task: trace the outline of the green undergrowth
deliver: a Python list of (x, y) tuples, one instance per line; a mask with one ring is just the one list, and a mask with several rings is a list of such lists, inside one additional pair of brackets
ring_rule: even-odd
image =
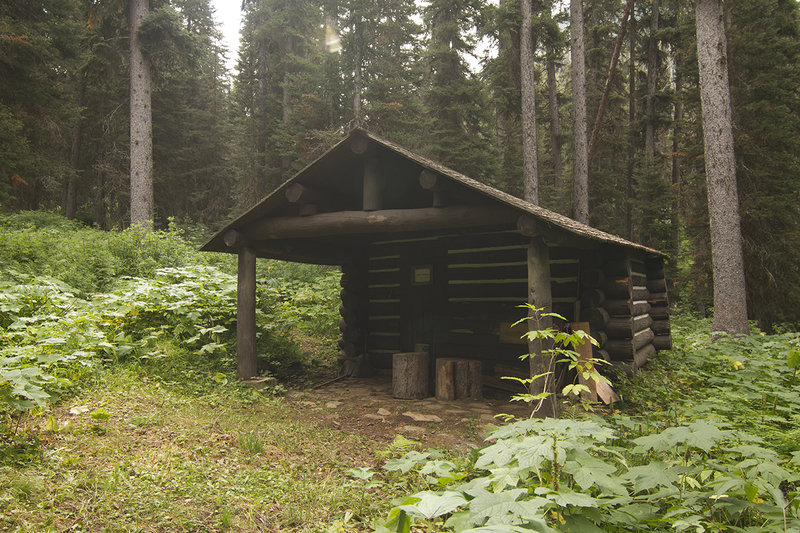
[[(376, 523), (376, 531), (540, 532), (717, 531), (743, 532), (800, 531), (800, 452), (797, 448), (800, 407), (797, 371), (800, 366), (800, 334), (709, 337), (710, 322), (679, 316), (674, 321), (675, 350), (659, 354), (637, 377), (615, 383), (623, 399), (611, 414), (601, 418), (587, 415), (579, 420), (527, 420), (514, 422), (495, 430), (468, 470), (447, 474), (441, 486), (397, 499), (388, 519)], [(431, 462), (422, 460), (418, 468), (428, 468)]]

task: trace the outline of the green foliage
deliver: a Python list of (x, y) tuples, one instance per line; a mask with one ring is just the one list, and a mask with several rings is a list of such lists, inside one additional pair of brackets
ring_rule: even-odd
[[(494, 431), (477, 455), (471, 476), (463, 482), (428, 488), (396, 503), (387, 520), (376, 530), (407, 532), (418, 526), (438, 531), (581, 531), (733, 531), (792, 531), (800, 527), (800, 509), (796, 419), (800, 398), (794, 390), (799, 333), (770, 336), (728, 337), (710, 341), (704, 321), (678, 319), (674, 332), (676, 349), (659, 357), (653, 367), (618, 387), (632, 416), (615, 413), (603, 419), (594, 417), (583, 420), (530, 419), (509, 424)], [(388, 462), (386, 468), (409, 472), (436, 464), (434, 459), (417, 454)]]
[[(135, 231), (99, 232), (45, 213), (24, 213), (0, 218), (0, 255), (4, 259), (0, 268), (0, 406), (20, 412), (43, 407), (74, 388), (105, 365), (124, 360), (137, 360), (164, 374), (177, 372), (176, 379), (184, 379), (189, 368), (209, 376), (233, 370), (236, 312), (236, 277), (211, 266), (185, 264), (200, 258), (175, 231), (144, 234)], [(284, 264), (272, 262), (263, 270), (266, 277), (271, 267), (282, 272), (282, 278), (264, 278), (257, 291), (258, 342), (261, 371), (282, 378), (303, 372), (303, 363), (294, 339), (295, 334), (335, 336), (339, 272), (302, 269), (305, 281), (292, 277), (299, 272)]]

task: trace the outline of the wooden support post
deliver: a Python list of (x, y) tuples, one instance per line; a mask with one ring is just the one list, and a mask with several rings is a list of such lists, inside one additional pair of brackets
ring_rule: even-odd
[(238, 260), (237, 311), (237, 376), (241, 381), (257, 376), (258, 372), (256, 341), (256, 314), (255, 310), (256, 292), (256, 255), (252, 248), (243, 247), (239, 249)]
[[(527, 255), (528, 261), (528, 302), (538, 308), (543, 308), (545, 312), (550, 312), (552, 308), (551, 279), (550, 273), (549, 250), (544, 241), (539, 238), (534, 238), (529, 242)], [(542, 401), (534, 415), (538, 417), (558, 417), (554, 374), (555, 358), (550, 355), (544, 355), (544, 351), (552, 348), (548, 343), (538, 340), (533, 340), (529, 342), (530, 364), (530, 370), (532, 377), (549, 372), (547, 376), (534, 380), (531, 386), (531, 394), (536, 395), (546, 391), (552, 393)], [(529, 321), (529, 328), (546, 329), (552, 325), (552, 318), (544, 317), (539, 320), (538, 326), (534, 320)]]

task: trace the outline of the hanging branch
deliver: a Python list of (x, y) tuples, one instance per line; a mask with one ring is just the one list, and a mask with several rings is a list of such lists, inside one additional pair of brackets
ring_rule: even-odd
[(601, 123), (604, 115), (611, 86), (612, 81), (615, 74), (617, 64), (621, 49), (621, 45), (626, 33), (629, 16), (632, 12), (633, 8), (634, 0), (627, 0), (624, 12), (622, 16), (620, 30), (616, 42), (611, 61), (608, 74), (598, 112), (590, 140), (588, 152), (588, 165), (590, 166), (592, 161)]

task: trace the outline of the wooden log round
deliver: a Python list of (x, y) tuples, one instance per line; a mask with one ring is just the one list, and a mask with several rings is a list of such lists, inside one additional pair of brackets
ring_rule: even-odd
[(632, 302), (631, 307), (631, 316), (637, 316), (649, 313), (651, 306), (647, 301), (641, 300)]
[(637, 286), (645, 286), (647, 282), (647, 278), (644, 273), (636, 272), (632, 272), (630, 276), (631, 281), (632, 285)]
[(608, 351), (593, 345), (592, 349), (592, 353), (594, 358), (601, 359), (610, 362), (612, 359)]
[(605, 300), (605, 294), (602, 290), (598, 289), (587, 289), (582, 292), (581, 297), (581, 303), (583, 307), (588, 309), (602, 306)]
[(659, 335), (654, 338), (653, 344), (657, 351), (667, 350), (672, 350), (672, 339), (670, 335)]
[(639, 331), (634, 334), (633, 341), (634, 350), (638, 350), (642, 348), (648, 344), (652, 343), (655, 336), (651, 329), (648, 328), (643, 330)]
[(669, 320), (654, 320), (651, 328), (654, 332), (656, 336), (663, 335), (669, 335), (671, 331), (670, 323)]
[(650, 343), (635, 352), (633, 365), (635, 369), (641, 368), (647, 362), (649, 358), (656, 354), (656, 350), (652, 343)]
[(605, 309), (601, 307), (597, 307), (589, 310), (588, 315), (588, 322), (590, 323), (590, 327), (592, 331), (604, 330), (610, 318), (609, 313)]
[(608, 335), (606, 331), (600, 330), (593, 333), (592, 332), (592, 336), (598, 343), (600, 348), (602, 348), (608, 340)]
[(393, 354), (392, 380), (393, 386), (393, 397), (403, 399), (419, 399), (427, 397), (429, 386), (429, 354), (426, 352), (406, 352)]
[(667, 289), (666, 278), (659, 278), (657, 279), (649, 279), (646, 284), (648, 290), (652, 293), (666, 293)]

